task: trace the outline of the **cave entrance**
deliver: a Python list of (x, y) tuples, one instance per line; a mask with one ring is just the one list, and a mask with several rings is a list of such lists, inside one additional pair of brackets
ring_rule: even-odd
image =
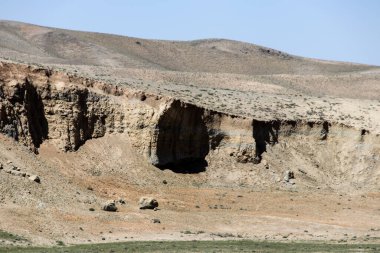
[(204, 171), (208, 165), (205, 159), (209, 151), (209, 138), (206, 125), (203, 119), (204, 109), (192, 105), (184, 104), (179, 101), (174, 101), (171, 106), (160, 118), (155, 130), (157, 143), (156, 144), (156, 158), (153, 164), (157, 167), (163, 169), (169, 169), (178, 173), (198, 173)]

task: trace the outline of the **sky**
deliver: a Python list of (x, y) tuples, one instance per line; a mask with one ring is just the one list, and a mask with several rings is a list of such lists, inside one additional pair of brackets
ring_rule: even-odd
[(70, 0), (0, 0), (0, 19), (19, 21), (46, 26), (86, 31), (109, 33), (144, 38), (172, 40), (189, 40), (209, 38), (222, 38), (243, 41), (265, 46), (305, 57), (380, 65), (380, 0)]

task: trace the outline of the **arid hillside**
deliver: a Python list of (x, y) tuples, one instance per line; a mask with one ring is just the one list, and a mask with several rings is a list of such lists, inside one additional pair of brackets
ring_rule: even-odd
[[(380, 67), (309, 59), (246, 43), (216, 39), (185, 42), (148, 40), (111, 35), (55, 29), (2, 20), (0, 28), (0, 229), (19, 235), (24, 240), (1, 239), (0, 246), (12, 244), (32, 244), (81, 243), (130, 240), (189, 240), (220, 239), (291, 240), (380, 243)], [(159, 205), (154, 209), (139, 209), (139, 199), (144, 196), (155, 198)], [(113, 213), (103, 205), (111, 201), (118, 208)]]
[[(228, 88), (234, 90), (254, 90), (258, 87), (264, 89), (280, 88), (310, 95), (328, 95), (353, 98), (368, 98), (379, 99), (380, 92), (378, 85), (380, 77), (379, 67), (351, 63), (324, 61), (304, 58), (287, 54), (276, 50), (242, 42), (219, 39), (210, 39), (194, 41), (168, 41), (150, 40), (105, 34), (74, 31), (43, 27), (22, 23), (7, 21), (0, 21), (0, 49), (1, 57), (28, 63), (44, 64), (49, 66), (58, 65), (65, 69), (98, 78), (110, 80), (114, 82), (127, 83), (132, 79), (138, 83), (142, 81), (164, 82), (172, 85), (181, 84), (220, 88)], [(147, 88), (145, 83), (138, 86)]]

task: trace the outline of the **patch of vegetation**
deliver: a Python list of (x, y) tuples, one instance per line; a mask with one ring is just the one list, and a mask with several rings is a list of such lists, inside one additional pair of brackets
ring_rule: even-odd
[(14, 247), (0, 248), (0, 253), (7, 252), (12, 253), (19, 252), (34, 253), (41, 252), (48, 253), (57, 252), (86, 253), (95, 252), (100, 253), (111, 252), (115, 253), (124, 252), (360, 252), (379, 252), (380, 248), (380, 244), (341, 244), (288, 242), (289, 243), (277, 242), (238, 240), (231, 240), (229, 241), (165, 241), (147, 242), (139, 241), (135, 242), (113, 243), (78, 245), (66, 247), (36, 248), (28, 248)]
[(0, 240), (13, 241), (26, 241), (26, 239), (20, 236), (12, 234), (2, 230), (0, 230)]
[(56, 245), (61, 246), (65, 246), (65, 243), (62, 241), (59, 240), (55, 242), (58, 244)]

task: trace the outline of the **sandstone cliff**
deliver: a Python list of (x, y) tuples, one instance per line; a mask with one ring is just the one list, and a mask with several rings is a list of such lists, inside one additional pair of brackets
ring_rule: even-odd
[(366, 174), (360, 181), (367, 180), (369, 185), (375, 185), (379, 174), (380, 137), (364, 129), (358, 129), (345, 125), (327, 121), (261, 120), (257, 118), (249, 118), (210, 110), (172, 98), (149, 94), (126, 87), (119, 87), (88, 79), (46, 69), (11, 63), (1, 63), (0, 68), (0, 132), (24, 144), (37, 153), (39, 147), (44, 141), (48, 141), (65, 151), (74, 151), (84, 145), (87, 140), (114, 133), (127, 135), (133, 146), (153, 165), (162, 168), (169, 168), (177, 172), (190, 173), (204, 171), (211, 164), (223, 167), (235, 163), (248, 163), (259, 164), (263, 160), (273, 168), (302, 167), (300, 176), (312, 178), (312, 175), (337, 172), (346, 175)]

